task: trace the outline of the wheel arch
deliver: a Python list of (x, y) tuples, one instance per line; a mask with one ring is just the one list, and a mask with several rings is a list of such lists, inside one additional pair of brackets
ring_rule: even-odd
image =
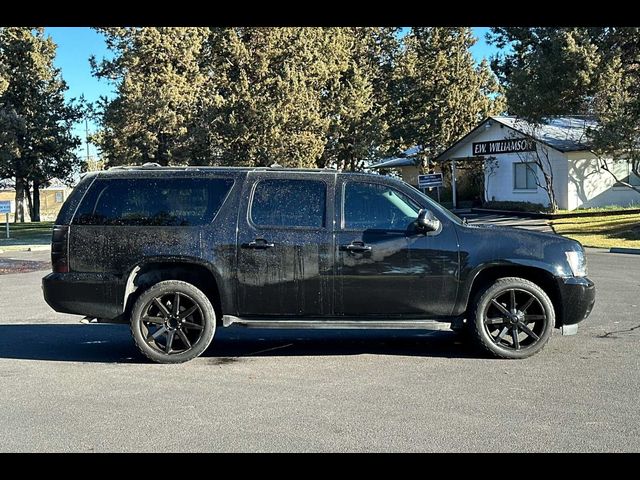
[(221, 276), (215, 269), (208, 265), (195, 259), (185, 258), (164, 258), (160, 257), (146, 260), (134, 266), (130, 271), (127, 278), (123, 301), (123, 311), (125, 318), (129, 319), (134, 303), (141, 294), (149, 288), (161, 281), (168, 280), (179, 280), (187, 282), (198, 288), (208, 297), (214, 308), (217, 319), (221, 319), (226, 306), (224, 300), (224, 293), (221, 288)]
[(464, 293), (462, 305), (462, 309), (467, 314), (472, 303), (479, 291), (488, 286), (498, 279), (506, 277), (519, 277), (534, 283), (544, 290), (549, 297), (554, 308), (556, 316), (556, 328), (560, 326), (563, 316), (563, 307), (559, 289), (554, 274), (544, 266), (536, 265), (528, 265), (511, 262), (507, 263), (484, 265), (476, 269), (470, 277), (470, 281)]

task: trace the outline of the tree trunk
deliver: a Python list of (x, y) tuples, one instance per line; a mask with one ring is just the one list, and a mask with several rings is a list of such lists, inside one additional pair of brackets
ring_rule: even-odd
[(14, 223), (20, 222), (24, 223), (24, 202), (25, 184), (25, 180), (16, 176), (15, 191), (16, 189), (15, 200), (15, 208)]
[(30, 219), (30, 221), (33, 221), (33, 204), (31, 195), (30, 186), (28, 180), (25, 183), (25, 194), (27, 201), (28, 210)]
[(33, 202), (31, 218), (31, 222), (41, 222), (40, 215), (40, 197), (39, 193), (40, 185), (40, 181), (34, 178), (33, 185)]
[(156, 162), (162, 166), (168, 166), (169, 160), (169, 150), (168, 146), (167, 137), (163, 132), (158, 135), (158, 140), (159, 140), (157, 149), (156, 154)]

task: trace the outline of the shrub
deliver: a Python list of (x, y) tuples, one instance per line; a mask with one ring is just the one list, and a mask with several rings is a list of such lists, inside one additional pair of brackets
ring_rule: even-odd
[(490, 201), (484, 203), (482, 207), (489, 209), (512, 211), (531, 212), (548, 212), (551, 210), (549, 208), (541, 204), (537, 203), (513, 201)]

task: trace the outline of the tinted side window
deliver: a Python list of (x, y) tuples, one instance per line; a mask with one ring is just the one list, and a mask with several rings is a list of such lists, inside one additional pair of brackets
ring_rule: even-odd
[(344, 228), (353, 229), (406, 230), (412, 222), (416, 220), (420, 208), (418, 204), (399, 191), (385, 185), (356, 182), (350, 182), (345, 185), (344, 194)]
[(260, 181), (256, 186), (251, 207), (251, 218), (254, 224), (261, 226), (316, 227), (320, 228), (325, 226), (325, 209), (326, 187), (324, 182), (312, 180), (270, 179)]
[(125, 225), (156, 226), (192, 226), (201, 225), (211, 222), (223, 202), (233, 183), (232, 179), (195, 179), (147, 178), (145, 179), (99, 179), (95, 181), (76, 213), (73, 223), (83, 225)]

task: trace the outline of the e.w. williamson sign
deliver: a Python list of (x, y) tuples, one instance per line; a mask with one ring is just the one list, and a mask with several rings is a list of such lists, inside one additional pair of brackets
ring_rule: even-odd
[(535, 142), (527, 139), (511, 139), (507, 140), (492, 141), (472, 143), (473, 155), (484, 155), (499, 154), (535, 151)]

